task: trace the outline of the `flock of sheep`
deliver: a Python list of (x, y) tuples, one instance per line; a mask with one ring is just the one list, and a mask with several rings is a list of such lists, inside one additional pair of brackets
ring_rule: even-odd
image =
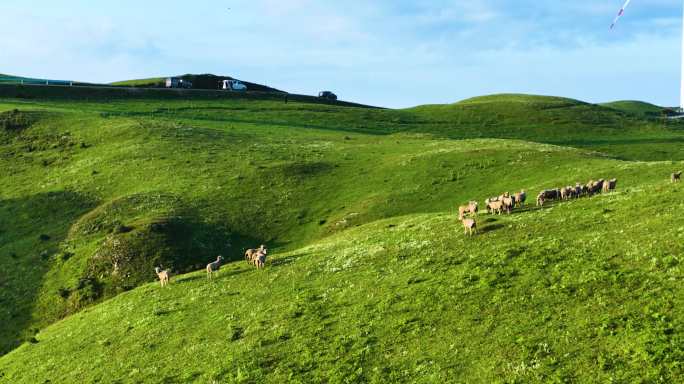
[[(601, 179), (597, 181), (592, 180), (585, 185), (578, 183), (574, 186), (569, 186), (541, 191), (537, 196), (536, 200), (537, 206), (543, 207), (546, 202), (557, 200), (567, 200), (579, 198), (585, 196), (591, 196), (603, 192), (609, 192), (615, 190), (617, 183), (617, 179), (606, 180)], [(526, 191), (524, 190), (512, 195), (506, 192), (499, 196), (489, 198), (485, 200), (485, 206), (488, 214), (501, 214), (505, 212), (509, 214), (516, 208), (520, 208), (524, 207), (527, 197)], [(472, 236), (477, 230), (477, 223), (474, 218), (477, 214), (479, 209), (477, 201), (471, 201), (466, 205), (459, 207), (459, 219), (463, 225), (464, 229), (464, 234)], [(681, 173), (672, 175), (673, 182), (680, 179)]]
[[(577, 182), (575, 186), (569, 186), (541, 191), (537, 196), (536, 201), (538, 207), (543, 207), (546, 202), (557, 200), (568, 200), (585, 196), (590, 196), (604, 192), (609, 192), (615, 190), (617, 185), (617, 179), (606, 180), (600, 179), (597, 181), (590, 180), (585, 186)], [(526, 193), (523, 189), (522, 191), (511, 195), (507, 192), (499, 196), (486, 199), (484, 203), (488, 214), (502, 214), (504, 211), (510, 214), (515, 207), (523, 207), (527, 198)], [(464, 229), (464, 234), (472, 236), (474, 232), (477, 233), (477, 221), (472, 217), (478, 214), (478, 202), (472, 200), (466, 205), (459, 207), (459, 219), (463, 225)], [(675, 183), (681, 182), (682, 170), (671, 174), (670, 182)]]
[[(261, 245), (258, 249), (248, 249), (245, 253), (245, 258), (247, 262), (257, 267), (257, 269), (261, 269), (265, 267), (266, 258), (268, 251), (265, 245)], [(219, 271), (224, 259), (220, 254), (215, 261), (206, 265), (207, 279), (211, 280), (215, 272)], [(163, 270), (161, 267), (156, 267), (155, 271), (160, 281), (161, 286), (164, 287), (169, 283), (171, 274), (170, 270), (166, 269)]]

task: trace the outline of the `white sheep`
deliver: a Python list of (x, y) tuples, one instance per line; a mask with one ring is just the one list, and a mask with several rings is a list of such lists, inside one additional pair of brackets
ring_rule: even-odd
[(207, 274), (207, 278), (210, 279), (213, 277), (213, 273), (218, 271), (219, 270), (223, 260), (224, 260), (222, 256), (219, 255), (216, 260), (216, 261), (213, 262), (208, 264), (206, 268)]
[(168, 270), (163, 270), (162, 271), (160, 267), (155, 267), (155, 271), (160, 281), (161, 287), (165, 287), (169, 283), (170, 279), (170, 271)]

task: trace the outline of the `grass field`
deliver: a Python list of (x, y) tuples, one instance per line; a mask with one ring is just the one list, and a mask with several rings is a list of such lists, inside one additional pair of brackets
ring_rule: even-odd
[[(0, 383), (56, 382), (426, 382), (679, 382), (683, 380), (682, 304), (680, 264), (684, 223), (679, 214), (681, 186), (669, 184), (669, 173), (682, 167), (683, 123), (568, 99), (519, 95), (501, 95), (470, 99), (459, 103), (390, 110), (252, 98), (206, 99), (46, 98), (45, 94), (0, 99), (0, 325)], [(466, 239), (454, 215), (458, 204), (524, 188), (533, 196), (538, 190), (601, 178), (618, 177), (618, 192), (562, 203), (543, 210), (529, 207), (510, 216), (479, 216), (480, 234)], [(273, 252), (266, 269), (258, 272), (241, 260), (244, 249), (266, 243)], [(207, 282), (200, 270), (219, 253), (230, 259), (215, 281)], [(154, 282), (153, 266), (161, 264), (181, 274), (163, 291)]]

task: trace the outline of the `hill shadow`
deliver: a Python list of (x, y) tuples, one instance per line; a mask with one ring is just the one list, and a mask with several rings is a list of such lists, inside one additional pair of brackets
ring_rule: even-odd
[(71, 224), (80, 216), (97, 205), (94, 199), (74, 191), (56, 191), (20, 198), (0, 200), (0, 307), (7, 309), (0, 312), (0, 356), (33, 337), (37, 330), (31, 329), (32, 321), (32, 313), (42, 286), (44, 275), (50, 270), (54, 254), (58, 252), (58, 245), (66, 239)]

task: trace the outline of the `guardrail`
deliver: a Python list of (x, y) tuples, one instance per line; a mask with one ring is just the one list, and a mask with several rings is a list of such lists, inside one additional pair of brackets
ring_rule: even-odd
[(8, 84), (31, 85), (44, 85), (73, 86), (75, 81), (58, 80), (42, 79), (37, 79), (17, 77), (5, 76), (0, 76), (0, 84)]

